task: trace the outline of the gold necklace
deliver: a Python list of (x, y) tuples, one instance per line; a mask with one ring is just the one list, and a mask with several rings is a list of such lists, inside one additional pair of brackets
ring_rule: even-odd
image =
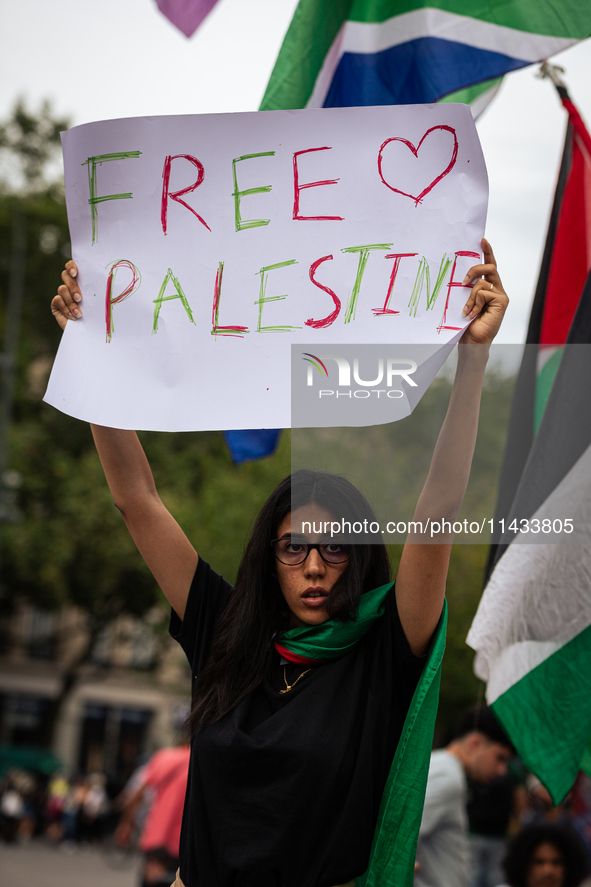
[(284, 680), (286, 688), (279, 691), (280, 694), (283, 695), (291, 691), (302, 677), (309, 672), (312, 668), (309, 668), (302, 672), (294, 682), (292, 685), (288, 684), (286, 674), (286, 670), (287, 666), (285, 664), (284, 669)]

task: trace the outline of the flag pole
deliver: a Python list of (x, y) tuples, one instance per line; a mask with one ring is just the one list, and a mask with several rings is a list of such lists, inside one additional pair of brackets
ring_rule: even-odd
[(549, 79), (553, 82), (557, 89), (561, 88), (566, 91), (566, 85), (559, 75), (567, 73), (564, 68), (560, 66), (550, 64), (546, 59), (541, 65), (539, 70), (535, 76), (539, 79)]

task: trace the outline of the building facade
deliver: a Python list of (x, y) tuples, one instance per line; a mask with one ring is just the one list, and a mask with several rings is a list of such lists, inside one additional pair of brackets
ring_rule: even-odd
[(122, 786), (141, 760), (158, 748), (178, 742), (182, 723), (187, 712), (190, 671), (182, 652), (165, 632), (166, 610), (162, 606), (154, 608), (144, 620), (123, 615), (91, 636), (86, 614), (72, 607), (56, 612), (44, 612), (22, 602), (3, 627), (0, 650), (0, 745), (44, 748), (53, 752), (69, 774), (103, 771), (113, 785)]

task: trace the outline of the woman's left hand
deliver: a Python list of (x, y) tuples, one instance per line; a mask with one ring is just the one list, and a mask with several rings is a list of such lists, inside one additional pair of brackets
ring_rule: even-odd
[(487, 240), (483, 238), (481, 242), (484, 256), (484, 264), (475, 265), (469, 270), (464, 279), (464, 283), (474, 282), (470, 295), (463, 310), (463, 314), (472, 320), (460, 340), (460, 344), (491, 344), (498, 331), (509, 301), (499, 277), (495, 258), (491, 247)]

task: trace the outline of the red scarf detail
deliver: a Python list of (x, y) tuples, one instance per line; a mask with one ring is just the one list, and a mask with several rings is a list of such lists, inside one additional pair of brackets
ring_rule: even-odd
[(275, 641), (274, 644), (275, 648), (280, 655), (288, 661), (297, 665), (312, 666), (322, 664), (321, 660), (314, 659), (305, 657), (288, 650)]

